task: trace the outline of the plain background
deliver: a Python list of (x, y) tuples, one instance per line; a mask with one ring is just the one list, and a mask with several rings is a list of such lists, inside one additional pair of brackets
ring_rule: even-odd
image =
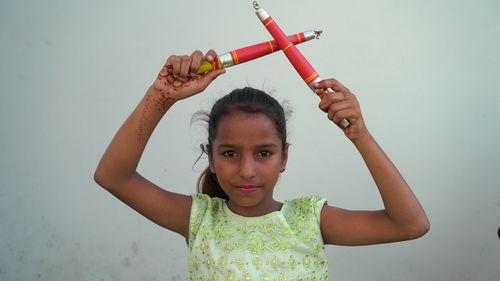
[[(115, 132), (142, 97), (170, 54), (189, 54), (195, 49), (215, 49), (220, 53), (272, 39), (255, 15), (250, 1), (97, 1), (53, 0), (41, 1), (0, 1), (0, 280), (185, 280), (187, 255), (184, 239), (151, 223), (95, 184), (92, 177), (96, 165)], [(496, 281), (500, 279), (500, 241), (496, 233), (500, 225), (500, 78), (500, 2), (496, 0), (464, 1), (390, 0), (374, 1), (269, 1), (259, 2), (288, 34), (315, 28), (325, 31), (320, 39), (303, 44), (299, 48), (323, 78), (336, 77), (358, 95), (369, 129), (409, 182), (428, 214), (432, 225), (431, 231), (421, 239), (402, 243), (360, 247), (327, 246), (331, 280), (383, 280)], [(276, 189), (276, 197), (280, 200), (315, 194), (327, 197), (330, 204), (351, 209), (379, 209), (382, 204), (365, 166), (352, 145), (317, 107), (319, 101), (301, 80), (281, 52), (231, 68), (203, 94), (177, 104), (159, 125), (146, 150), (139, 169), (142, 174), (161, 186), (177, 192), (194, 193), (197, 176), (206, 165), (205, 157), (193, 166), (200, 152), (199, 144), (205, 142), (204, 126), (189, 123), (193, 112), (209, 108), (215, 99), (235, 88), (250, 85), (270, 92), (294, 111), (289, 124), (291, 148), (289, 164)]]

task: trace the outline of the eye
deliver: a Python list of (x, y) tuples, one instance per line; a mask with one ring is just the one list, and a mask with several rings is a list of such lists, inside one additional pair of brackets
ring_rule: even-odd
[(261, 157), (270, 157), (273, 153), (269, 151), (261, 151), (257, 154)]
[(229, 157), (228, 158), (234, 157), (236, 156), (236, 152), (234, 151), (226, 151), (221, 154), (225, 157)]

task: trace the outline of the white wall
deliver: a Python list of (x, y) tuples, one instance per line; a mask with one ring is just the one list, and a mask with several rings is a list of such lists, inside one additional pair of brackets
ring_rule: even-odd
[[(153, 224), (98, 187), (92, 180), (93, 171), (112, 136), (140, 99), (169, 55), (190, 53), (195, 49), (225, 51), (269, 40), (270, 36), (255, 16), (250, 1), (38, 1), (0, 1), (0, 280), (185, 280), (187, 255), (183, 239)], [(408, 180), (430, 217), (433, 229), (422, 239), (402, 243), (364, 247), (328, 247), (331, 280), (451, 280), (499, 281), (500, 242), (496, 233), (500, 223), (500, 89), (500, 2), (496, 0), (468, 1), (430, 1), (414, 0), (392, 1), (340, 1), (312, 0), (308, 1), (259, 1), (288, 34), (314, 28), (325, 30), (323, 38), (298, 47), (324, 77), (336, 77), (358, 95), (368, 127)], [(160, 185), (178, 192), (193, 193), (196, 178), (207, 162), (192, 166), (199, 153), (198, 144), (203, 142), (203, 128), (189, 125), (190, 116), (198, 109), (208, 109), (214, 99), (234, 88), (248, 85), (271, 90), (279, 100), (288, 99), (294, 111), (290, 126), (291, 153), (289, 165), (278, 187), (277, 198), (283, 200), (312, 193), (327, 196), (330, 204), (353, 209), (381, 208), (381, 202), (366, 169), (353, 147), (317, 108), (318, 100), (307, 88), (282, 54), (278, 53), (232, 68), (203, 94), (176, 105), (158, 127), (141, 161), (140, 172)]]

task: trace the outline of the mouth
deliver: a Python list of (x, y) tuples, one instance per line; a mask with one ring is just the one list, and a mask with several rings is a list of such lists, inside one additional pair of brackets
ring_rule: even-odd
[(239, 185), (241, 186), (236, 186), (237, 190), (238, 190), (243, 193), (252, 193), (258, 190), (259, 188), (259, 187), (251, 185)]

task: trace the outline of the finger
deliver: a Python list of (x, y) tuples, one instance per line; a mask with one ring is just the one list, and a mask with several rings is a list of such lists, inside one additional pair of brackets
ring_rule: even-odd
[(332, 120), (333, 122), (333, 117), (340, 112), (347, 111), (352, 111), (352, 107), (353, 108), (351, 103), (347, 101), (344, 101), (342, 102), (331, 104), (329, 108), (327, 113), (328, 119)]
[(177, 78), (179, 75), (181, 63), (181, 58), (178, 56), (170, 56), (167, 61), (167, 65), (170, 65), (171, 67), (171, 72), (174, 77)]
[(354, 108), (354, 104), (351, 102), (347, 100), (339, 102), (335, 103), (332, 103), (328, 109), (328, 111), (338, 112), (339, 111)]
[(337, 103), (349, 99), (349, 93), (341, 92), (333, 92), (327, 95), (326, 95), (322, 98), (320, 102), (319, 107), (322, 111), (326, 112), (332, 103)]
[(190, 76), (192, 76), (196, 75), (198, 69), (203, 58), (203, 54), (201, 51), (197, 50), (196, 50), (192, 53), (191, 57), (190, 70)]
[(314, 87), (318, 89), (323, 88), (331, 88), (333, 91), (338, 92), (349, 92), (349, 89), (342, 84), (337, 80), (333, 78), (328, 79), (324, 80), (323, 80), (315, 84)]
[(181, 59), (181, 63), (179, 73), (179, 79), (183, 81), (187, 81), (190, 75), (189, 74), (191, 63), (191, 57), (189, 56), (182, 56)]
[(165, 64), (161, 70), (159, 74), (159, 76), (164, 77), (168, 76), (169, 72), (168, 73), (168, 68), (171, 68), (171, 65), (169, 65)]
[(327, 117), (328, 119), (333, 121), (333, 119), (335, 115), (336, 112), (334, 110), (328, 109), (327, 112)]
[(333, 115), (331, 120), (336, 124), (339, 125), (341, 121), (345, 119), (348, 120), (351, 125), (355, 123), (357, 119), (355, 115), (355, 111), (351, 108), (347, 109), (338, 111)]
[(217, 53), (212, 49), (211, 49), (206, 53), (205, 57), (205, 61), (206, 60), (210, 62), (214, 61), (217, 56)]
[(202, 80), (205, 82), (211, 83), (214, 80), (219, 76), (227, 72), (226, 71), (225, 69), (219, 69), (217, 70), (211, 71), (207, 73), (207, 74), (203, 76), (201, 80)]
[(199, 90), (201, 91), (205, 89), (209, 84), (219, 76), (227, 72), (226, 71), (225, 69), (219, 69), (217, 70), (211, 71), (202, 76), (198, 81), (200, 89)]
[(166, 76), (166, 77), (168, 84), (172, 84), (173, 86), (173, 83), (177, 80), (172, 76), (174, 75), (170, 75)]

